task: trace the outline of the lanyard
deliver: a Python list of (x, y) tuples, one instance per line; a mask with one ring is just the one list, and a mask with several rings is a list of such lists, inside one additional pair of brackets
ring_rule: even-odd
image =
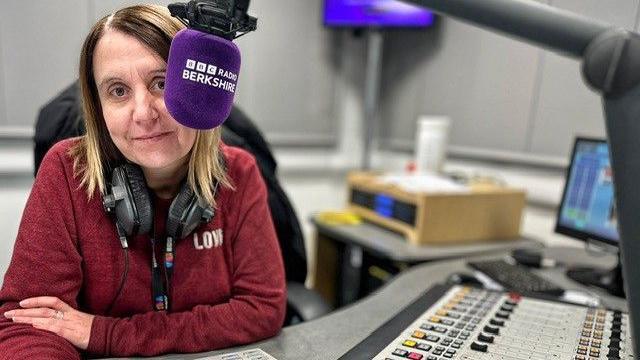
[(164, 257), (164, 276), (156, 258), (156, 252), (155, 247), (156, 243), (155, 238), (155, 230), (154, 233), (154, 237), (151, 238), (152, 250), (152, 257), (151, 261), (152, 271), (152, 283), (153, 303), (156, 311), (169, 311), (169, 299), (168, 295), (170, 287), (173, 270), (175, 254), (175, 250), (173, 238), (167, 236)]
[(168, 311), (169, 307), (169, 300), (167, 294), (167, 287), (165, 282), (163, 278), (162, 271), (156, 259), (155, 242), (155, 238), (151, 238), (152, 252), (151, 260), (152, 274), (152, 285), (153, 301), (154, 307), (156, 311)]

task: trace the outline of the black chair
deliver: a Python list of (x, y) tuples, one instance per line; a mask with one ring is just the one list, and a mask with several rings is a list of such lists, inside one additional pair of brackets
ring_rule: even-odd
[[(330, 306), (315, 292), (306, 288), (304, 284), (307, 274), (307, 266), (304, 240), (300, 224), (293, 208), (277, 177), (277, 164), (269, 147), (261, 133), (249, 118), (238, 108), (234, 106), (230, 115), (223, 125), (222, 138), (226, 144), (243, 148), (254, 155), (268, 190), (268, 201), (284, 261), (288, 293), (285, 326), (313, 319), (330, 312)], [(81, 135), (85, 132), (79, 98), (79, 86), (77, 80), (40, 109), (35, 128), (34, 147), (35, 175), (45, 154), (56, 142), (71, 137)]]

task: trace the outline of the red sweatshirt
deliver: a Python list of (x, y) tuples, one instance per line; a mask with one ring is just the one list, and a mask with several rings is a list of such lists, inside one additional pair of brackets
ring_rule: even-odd
[[(107, 308), (116, 295), (124, 269), (124, 254), (117, 237), (114, 222), (105, 212), (98, 191), (89, 201), (85, 190), (73, 176), (72, 161), (66, 152), (75, 140), (66, 140), (55, 145), (43, 160), (24, 211), (10, 265), (6, 273), (0, 295), (0, 359), (24, 359), (28, 358), (71, 359), (80, 357), (79, 351), (62, 337), (24, 324), (16, 324), (2, 316), (3, 312), (19, 307), (17, 302), (28, 297), (41, 296), (56, 296), (74, 308), (95, 315), (87, 354), (94, 356), (148, 356), (166, 353), (198, 352), (252, 342), (275, 335), (281, 327), (285, 313), (286, 295), (283, 263), (267, 203), (267, 192), (254, 158), (243, 150), (222, 145), (229, 176), (236, 190), (224, 188), (218, 192), (215, 217), (210, 223), (201, 225), (191, 234), (177, 243), (170, 295), (171, 312), (153, 311), (151, 277), (151, 243), (148, 234), (129, 239), (129, 271), (123, 290), (110, 313), (106, 315)], [(155, 218), (158, 234), (163, 232), (169, 201), (155, 201)], [(156, 253), (160, 262), (164, 249), (163, 244), (156, 244)]]

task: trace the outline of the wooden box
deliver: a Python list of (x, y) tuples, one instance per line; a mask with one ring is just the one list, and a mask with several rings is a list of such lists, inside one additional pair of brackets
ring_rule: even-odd
[(411, 244), (440, 244), (467, 243), (485, 241), (513, 240), (519, 237), (523, 209), (525, 205), (525, 194), (524, 190), (486, 183), (469, 186), (469, 190), (465, 192), (409, 192), (398, 186), (381, 181), (380, 173), (354, 172), (348, 175), (348, 206), (350, 210), (371, 222), (403, 234)]

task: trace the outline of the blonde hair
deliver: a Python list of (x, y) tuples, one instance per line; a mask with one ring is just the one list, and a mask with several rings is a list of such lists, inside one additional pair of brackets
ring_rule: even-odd
[[(98, 189), (103, 195), (105, 191), (105, 177), (114, 166), (122, 162), (124, 158), (111, 139), (103, 115), (93, 71), (93, 57), (96, 46), (106, 29), (112, 29), (134, 37), (161, 57), (167, 62), (171, 41), (176, 33), (185, 26), (170, 15), (167, 8), (156, 5), (137, 5), (121, 9), (108, 16), (104, 17), (95, 24), (83, 44), (80, 59), (79, 76), (86, 133), (69, 151), (74, 160), (74, 173), (81, 179), (81, 186), (85, 186), (89, 199)], [(195, 142), (191, 150), (188, 165), (187, 181), (198, 197), (210, 204), (215, 205), (214, 185), (216, 182), (223, 186), (233, 188), (227, 177), (220, 148), (221, 128), (211, 130), (198, 130)]]

